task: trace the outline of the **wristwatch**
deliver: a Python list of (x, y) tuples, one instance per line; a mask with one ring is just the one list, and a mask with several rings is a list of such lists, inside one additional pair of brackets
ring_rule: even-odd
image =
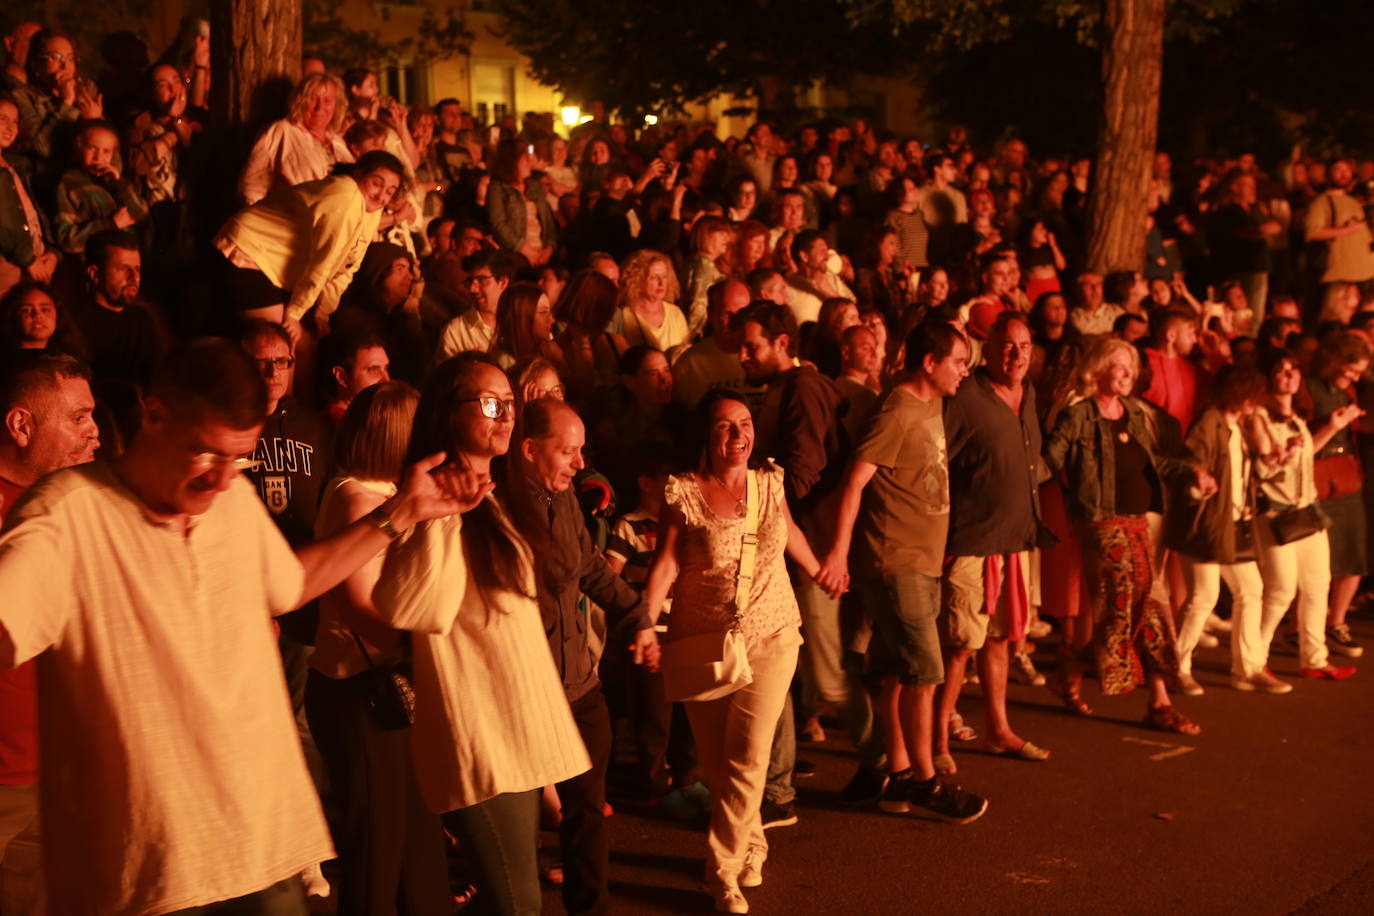
[(397, 540), (403, 535), (394, 525), (390, 516), (383, 506), (379, 506), (365, 516), (378, 530), (385, 534), (393, 541)]

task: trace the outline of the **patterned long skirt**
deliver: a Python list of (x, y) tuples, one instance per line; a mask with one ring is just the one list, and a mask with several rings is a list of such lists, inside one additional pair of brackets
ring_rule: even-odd
[(1169, 637), (1166, 608), (1151, 596), (1154, 568), (1148, 522), (1142, 517), (1117, 517), (1085, 525), (1081, 530), (1085, 567), (1093, 603), (1094, 623), (1094, 649), (1103, 692), (1109, 695), (1120, 694), (1144, 684), (1147, 672), (1169, 677), (1177, 673), (1177, 659), (1173, 642)]

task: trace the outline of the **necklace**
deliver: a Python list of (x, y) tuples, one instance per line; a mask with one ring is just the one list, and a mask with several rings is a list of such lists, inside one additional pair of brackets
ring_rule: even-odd
[[(744, 518), (747, 514), (747, 506), (745, 496), (738, 495), (726, 485), (724, 481), (713, 473), (708, 475), (715, 484), (736, 502), (735, 512), (737, 517)], [(745, 494), (747, 497), (747, 482), (746, 484)]]

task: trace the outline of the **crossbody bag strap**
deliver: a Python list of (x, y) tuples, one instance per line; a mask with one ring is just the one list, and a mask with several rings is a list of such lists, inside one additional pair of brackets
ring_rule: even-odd
[(747, 476), (746, 499), (747, 511), (742, 539), (739, 568), (735, 600), (737, 622), (748, 608), (756, 566), (760, 517), (760, 503), (758, 477), (756, 470), (749, 470)]

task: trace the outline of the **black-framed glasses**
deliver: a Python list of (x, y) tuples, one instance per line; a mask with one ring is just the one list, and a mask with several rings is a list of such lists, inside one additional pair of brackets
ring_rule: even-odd
[(514, 399), (503, 399), (493, 396), (481, 396), (461, 399), (457, 403), (477, 402), (483, 415), (489, 419), (498, 420), (508, 416), (514, 419), (516, 406)]
[(255, 360), (260, 372), (265, 373), (269, 370), (280, 371), (286, 371), (292, 369), (296, 363), (294, 357), (278, 357), (276, 358), (263, 358)]

